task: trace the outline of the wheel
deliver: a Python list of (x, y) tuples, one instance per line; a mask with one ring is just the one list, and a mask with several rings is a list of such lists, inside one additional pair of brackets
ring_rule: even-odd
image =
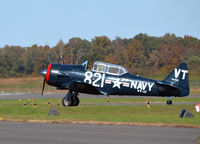
[(167, 100), (167, 104), (170, 105), (172, 105), (172, 100)]
[(72, 106), (72, 99), (69, 97), (64, 97), (62, 100), (63, 107), (64, 106)]
[(72, 106), (73, 104), (73, 97), (71, 96), (73, 96), (71, 92), (69, 92), (62, 100), (63, 107), (64, 106)]
[(74, 96), (73, 99), (73, 106), (78, 106), (80, 102), (78, 97), (76, 96)]

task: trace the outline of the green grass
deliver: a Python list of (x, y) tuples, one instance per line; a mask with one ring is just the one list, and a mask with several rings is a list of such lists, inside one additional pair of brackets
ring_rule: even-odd
[[(193, 104), (185, 105), (170, 105), (172, 106), (164, 105), (151, 105), (149, 109), (145, 104), (145, 99), (143, 98), (125, 98), (123, 99), (119, 98), (115, 98), (111, 99), (111, 103), (130, 103), (139, 102), (144, 103), (144, 105), (120, 105), (116, 106), (107, 104), (105, 105), (100, 105), (97, 103), (106, 103), (106, 100), (103, 98), (95, 99), (85, 98), (80, 99), (81, 103), (78, 107), (65, 107), (56, 105), (62, 100), (58, 99), (54, 99), (48, 100), (49, 99), (31, 100), (0, 100), (0, 117), (3, 117), (5, 119), (11, 119), (34, 120), (59, 120), (82, 121), (96, 121), (119, 122), (128, 122), (149, 123), (153, 123), (176, 124), (180, 124), (195, 125), (200, 126), (200, 114), (196, 112)], [(178, 118), (179, 114), (182, 109), (185, 109), (194, 114), (194, 118)], [(199, 98), (183, 98), (179, 99), (177, 98), (172, 102), (194, 102), (198, 103), (200, 100)], [(48, 116), (48, 113), (52, 106), (60, 112), (60, 116)], [(166, 99), (152, 98), (150, 102), (165, 102)], [(33, 103), (37, 103), (37, 107), (33, 107)], [(29, 104), (25, 106), (23, 104), (29, 102)], [(48, 105), (49, 100), (51, 103), (51, 105)]]

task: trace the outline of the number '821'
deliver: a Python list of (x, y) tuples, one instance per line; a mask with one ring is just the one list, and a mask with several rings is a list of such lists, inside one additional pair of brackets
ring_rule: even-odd
[(87, 71), (85, 74), (85, 77), (84, 82), (90, 84), (91, 84), (96, 87), (103, 87), (104, 86), (105, 74), (98, 73), (94, 73), (94, 75), (91, 71)]

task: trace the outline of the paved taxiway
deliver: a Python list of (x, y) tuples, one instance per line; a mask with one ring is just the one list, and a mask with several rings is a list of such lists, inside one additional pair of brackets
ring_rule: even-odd
[(136, 126), (125, 126), (103, 125), (93, 125), (71, 124), (48, 124), (32, 123), (12, 122), (8, 122), (0, 121), (0, 143), (13, 144), (65, 144), (125, 144), (194, 144), (197, 140), (200, 135), (200, 129), (190, 128), (170, 128), (166, 127)]
[[(26, 99), (31, 98), (29, 99), (33, 98), (37, 99), (48, 98), (62, 98), (67, 94), (63, 93), (45, 93), (42, 97), (40, 93), (0, 93), (0, 99)], [(100, 95), (95, 95), (83, 94), (79, 94), (79, 97), (82, 98), (101, 98), (106, 96)], [(119, 95), (112, 96), (111, 94), (110, 98), (127, 98), (142, 97), (140, 96), (117, 96)], [(183, 98), (200, 98), (200, 95), (190, 95), (186, 97)]]

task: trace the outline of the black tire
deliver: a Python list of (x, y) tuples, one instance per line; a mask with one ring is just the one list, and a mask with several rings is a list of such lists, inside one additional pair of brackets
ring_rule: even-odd
[(172, 105), (172, 100), (167, 100), (167, 105)]
[(73, 99), (73, 106), (78, 106), (80, 102), (79, 98), (76, 96), (74, 96)]
[(63, 107), (64, 106), (72, 106), (72, 100), (69, 98), (64, 97), (62, 100)]
[(68, 93), (62, 100), (63, 107), (64, 106), (72, 106), (73, 104), (73, 100), (72, 93)]

